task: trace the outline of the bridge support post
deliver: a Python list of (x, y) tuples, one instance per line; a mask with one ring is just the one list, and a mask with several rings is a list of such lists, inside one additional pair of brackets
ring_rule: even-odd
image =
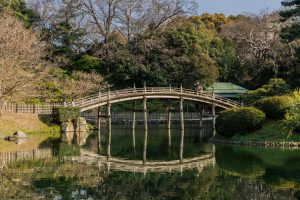
[(172, 115), (171, 117), (172, 113), (171, 115), (171, 108), (170, 101), (169, 99), (168, 113), (168, 129), (171, 129), (171, 121)]
[(214, 102), (215, 98), (215, 94), (213, 90), (213, 94), (211, 95), (213, 95), (212, 110), (212, 122), (213, 132), (213, 136), (217, 135), (216, 134), (216, 120), (215, 105), (215, 100)]
[(184, 119), (183, 104), (183, 99), (181, 96), (180, 101), (180, 113), (181, 129), (181, 133), (180, 148), (180, 162), (183, 162), (183, 153), (184, 137)]
[(199, 114), (199, 128), (202, 129), (203, 127), (203, 120), (204, 112), (204, 108), (201, 104)]
[(98, 152), (100, 155), (101, 151), (101, 107), (98, 107), (97, 118), (97, 124), (98, 140)]
[(107, 105), (107, 109), (108, 125), (108, 144), (107, 155), (107, 159), (109, 160), (111, 156), (111, 142), (112, 126), (111, 110), (111, 104), (109, 101)]
[(168, 128), (167, 126), (168, 130), (168, 144), (170, 148), (171, 146), (171, 118), (172, 118), (171, 114), (172, 116), (171, 111), (171, 104), (169, 99), (168, 115)]
[(147, 156), (147, 144), (148, 130), (147, 115), (147, 99), (145, 96), (143, 100), (144, 114), (144, 123), (145, 129), (144, 142), (143, 157), (143, 162), (144, 166), (146, 164)]
[(133, 147), (133, 154), (135, 158), (135, 145), (136, 147), (135, 140), (135, 134), (136, 118), (136, 111), (135, 113), (136, 106), (136, 102), (135, 100), (133, 104), (132, 123), (132, 131)]
[(180, 161), (182, 164), (183, 160), (183, 155), (184, 141), (184, 129), (182, 129), (181, 132), (180, 147)]
[(181, 126), (181, 130), (184, 130), (184, 118), (183, 103), (183, 99), (181, 96), (180, 101), (180, 118)]

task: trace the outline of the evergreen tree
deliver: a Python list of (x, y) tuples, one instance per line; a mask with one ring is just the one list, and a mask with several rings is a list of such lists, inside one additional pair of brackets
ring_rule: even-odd
[(281, 38), (286, 42), (291, 43), (289, 42), (294, 42), (295, 50), (296, 67), (295, 68), (295, 79), (296, 77), (298, 83), (297, 86), (300, 82), (300, 79), (298, 78), (300, 73), (300, 21), (300, 0), (286, 0), (282, 2), (282, 5), (288, 8), (280, 13), (283, 22), (287, 22), (288, 25), (284, 28), (282, 29), (281, 34)]
[(85, 31), (77, 25), (77, 21), (81, 14), (78, 11), (79, 1), (75, 0), (63, 0), (62, 3), (61, 8), (58, 12), (56, 16), (57, 20), (53, 21), (49, 26), (43, 30), (43, 38), (48, 44), (48, 59), (55, 62), (59, 63), (62, 67), (67, 66), (79, 55), (82, 48), (84, 47), (83, 42), (83, 36), (85, 35)]
[(291, 42), (297, 39), (300, 39), (300, 0), (287, 0), (282, 2), (282, 5), (289, 8), (289, 9), (282, 11), (280, 14), (282, 18), (282, 21), (292, 20), (292, 24), (282, 29), (281, 36), (285, 41), (290, 42)]
[(17, 17), (24, 23), (26, 27), (30, 27), (33, 23), (39, 20), (39, 16), (38, 15), (35, 11), (31, 9), (26, 6), (26, 2), (23, 0), (0, 0), (0, 12), (4, 10), (6, 10), (13, 14), (13, 15)]

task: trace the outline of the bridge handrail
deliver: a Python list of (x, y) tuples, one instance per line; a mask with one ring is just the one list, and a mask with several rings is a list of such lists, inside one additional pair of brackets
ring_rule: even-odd
[(214, 101), (221, 104), (226, 105), (226, 107), (237, 107), (241, 105), (236, 102), (218, 95), (216, 95), (210, 92), (205, 91), (201, 92), (197, 92), (193, 90), (189, 89), (180, 88), (164, 87), (147, 87), (145, 88), (129, 88), (120, 90), (100, 92), (84, 97), (74, 100), (71, 102), (57, 103), (35, 104), (24, 104), (6, 103), (2, 106), (1, 111), (6, 112), (34, 113), (47, 114), (51, 114), (54, 108), (69, 106), (78, 107), (82, 107), (89, 106), (100, 101), (108, 101), (111, 99), (119, 98), (128, 96), (129, 98), (133, 95), (154, 94), (158, 94), (159, 95), (163, 94), (168, 95), (172, 95), (176, 94), (177, 96), (184, 95), (188, 95), (193, 98), (202, 97), (208, 101)]
[(73, 102), (69, 103), (68, 104), (68, 105), (73, 106), (81, 106), (97, 102), (100, 100), (104, 101), (106, 100), (107, 101), (112, 98), (116, 97), (125, 96), (131, 94), (151, 94), (155, 93), (159, 94), (163, 93), (166, 94), (170, 93), (175, 94), (173, 93), (184, 94), (193, 95), (207, 97), (211, 99), (214, 98), (215, 100), (230, 104), (235, 106), (239, 106), (240, 105), (236, 102), (220, 96), (205, 91), (201, 92), (197, 92), (193, 90), (189, 89), (176, 88), (166, 87), (148, 87), (146, 88), (136, 88), (117, 90), (113, 91), (99, 92), (99, 93), (75, 100)]

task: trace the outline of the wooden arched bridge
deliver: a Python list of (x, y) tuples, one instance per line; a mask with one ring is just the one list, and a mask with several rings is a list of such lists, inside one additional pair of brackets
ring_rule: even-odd
[(103, 92), (99, 92), (93, 95), (80, 98), (71, 102), (53, 103), (33, 104), (15, 103), (11, 103), (7, 102), (1, 107), (1, 112), (29, 113), (48, 114), (52, 114), (53, 108), (66, 107), (71, 106), (80, 108), (82, 112), (85, 111), (102, 106), (119, 102), (142, 99), (147, 98), (152, 99), (156, 98), (165, 99), (179, 99), (188, 100), (196, 102), (210, 104), (225, 109), (241, 106), (239, 103), (223, 97), (213, 94), (215, 93), (201, 92), (197, 92), (193, 90), (181, 88), (163, 87), (153, 87), (135, 88), (119, 90)]
[(216, 95), (213, 93), (202, 92), (198, 92), (188, 89), (179, 88), (163, 87), (145, 87), (143, 88), (135, 88), (104, 92), (102, 93), (100, 92), (94, 95), (89, 96), (75, 100), (69, 103), (65, 104), (65, 106), (71, 106), (80, 108), (82, 112), (96, 108), (100, 106), (104, 106), (110, 103), (111, 104), (126, 101), (138, 100), (146, 98), (147, 99), (179, 99), (188, 100), (196, 102), (209, 104), (213, 104), (217, 107), (225, 109), (241, 106), (236, 102), (226, 98)]

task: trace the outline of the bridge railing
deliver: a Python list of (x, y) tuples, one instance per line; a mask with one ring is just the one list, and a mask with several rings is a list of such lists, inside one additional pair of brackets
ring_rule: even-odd
[(220, 103), (226, 104), (229, 106), (236, 107), (240, 106), (239, 103), (226, 98), (203, 91), (204, 92), (197, 92), (193, 90), (189, 89), (178, 88), (164, 87), (147, 87), (145, 88), (134, 88), (126, 89), (111, 91), (100, 92), (96, 94), (88, 96), (75, 100), (71, 102), (60, 103), (32, 104), (27, 104), (7, 103), (3, 106), (1, 112), (12, 113), (28, 113), (47, 114), (51, 114), (53, 109), (53, 108), (69, 106), (79, 107), (83, 107), (89, 105), (100, 102), (100, 101), (105, 102), (117, 97), (124, 97), (132, 95), (153, 94), (163, 94), (167, 95), (170, 94), (172, 95), (177, 94), (178, 96), (183, 95), (189, 95), (192, 97), (198, 97), (202, 96), (208, 100), (213, 100)]
[(206, 92), (197, 92), (193, 90), (179, 88), (163, 87), (148, 87), (146, 88), (139, 88), (127, 89), (112, 91), (100, 92), (96, 94), (79, 99), (76, 100), (71, 103), (68, 104), (68, 106), (76, 106), (80, 107), (91, 104), (101, 101), (108, 101), (116, 97), (129, 96), (129, 95), (140, 94), (166, 94), (166, 95), (175, 93), (179, 95), (181, 94), (186, 95), (201, 96), (206, 97), (209, 99), (213, 99), (216, 101), (235, 106), (239, 106), (240, 105), (236, 102), (226, 98)]

